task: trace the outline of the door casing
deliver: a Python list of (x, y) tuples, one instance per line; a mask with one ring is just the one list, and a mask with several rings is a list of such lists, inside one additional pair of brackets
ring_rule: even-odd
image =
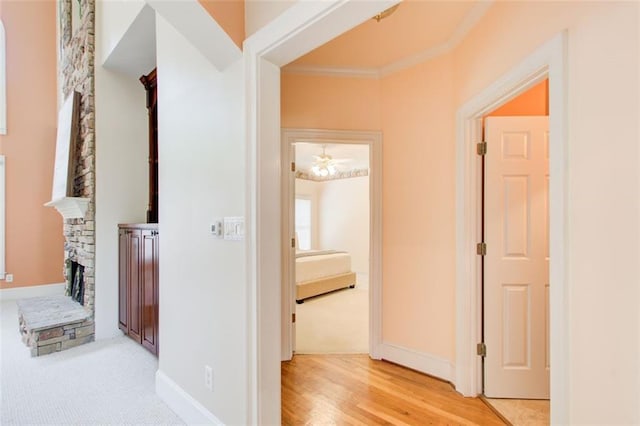
[(281, 229), (282, 253), (282, 327), (281, 340), (282, 360), (290, 360), (293, 355), (294, 329), (291, 320), (295, 305), (293, 290), (295, 283), (295, 259), (292, 255), (291, 244), (294, 216), (291, 200), (294, 189), (290, 164), (296, 159), (291, 156), (291, 146), (298, 142), (325, 144), (351, 144), (368, 145), (370, 154), (369, 191), (370, 202), (369, 251), (369, 278), (370, 282), (369, 299), (369, 356), (374, 359), (380, 359), (380, 345), (382, 341), (381, 313), (382, 283), (382, 138), (381, 132), (301, 129), (283, 129), (281, 141), (282, 169), (281, 209), (282, 215)]
[(476, 345), (480, 342), (482, 326), (481, 307), (481, 259), (476, 253), (476, 243), (480, 242), (481, 230), (481, 161), (476, 152), (476, 143), (482, 139), (482, 117), (545, 79), (549, 78), (550, 146), (550, 332), (551, 359), (553, 367), (551, 373), (551, 423), (568, 423), (568, 404), (569, 330), (567, 316), (562, 314), (568, 311), (568, 293), (565, 266), (567, 232), (568, 228), (566, 211), (567, 203), (566, 145), (567, 141), (566, 104), (568, 86), (566, 74), (567, 52), (567, 33), (562, 32), (536, 50), (516, 66), (461, 107), (456, 116), (457, 133), (456, 140), (456, 374), (455, 385), (457, 390), (467, 397), (482, 394), (482, 360), (476, 353)]

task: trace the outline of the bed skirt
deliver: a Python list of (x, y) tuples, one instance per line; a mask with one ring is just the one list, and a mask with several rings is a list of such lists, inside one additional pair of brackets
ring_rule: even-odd
[(296, 302), (301, 303), (304, 299), (344, 288), (355, 286), (356, 282), (356, 276), (355, 272), (349, 272), (304, 282), (296, 283)]

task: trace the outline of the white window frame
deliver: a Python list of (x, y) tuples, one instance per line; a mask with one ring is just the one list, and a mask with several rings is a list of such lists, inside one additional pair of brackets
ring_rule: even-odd
[[(313, 211), (314, 207), (312, 198), (307, 195), (301, 195), (295, 194), (295, 200), (303, 200), (309, 202), (309, 245), (308, 249), (311, 249), (313, 246), (313, 233), (314, 229), (313, 224)], [(296, 248), (303, 250), (303, 249), (300, 243), (298, 231), (297, 227), (295, 227), (295, 231), (297, 235)], [(297, 219), (297, 212), (296, 217)]]
[(0, 135), (7, 135), (6, 104), (6, 42), (5, 29), (2, 20), (0, 20)]
[(6, 160), (4, 155), (0, 155), (0, 279), (5, 279), (6, 270), (5, 269), (5, 259), (6, 255), (5, 250), (5, 168)]

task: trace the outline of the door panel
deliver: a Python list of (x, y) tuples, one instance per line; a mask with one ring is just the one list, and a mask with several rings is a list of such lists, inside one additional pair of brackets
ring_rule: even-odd
[(155, 354), (157, 354), (158, 316), (157, 302), (158, 298), (158, 267), (157, 258), (158, 242), (157, 231), (153, 230), (144, 230), (142, 233), (142, 303), (142, 345)]
[(141, 344), (141, 331), (142, 314), (140, 309), (141, 287), (141, 277), (139, 269), (140, 260), (141, 232), (138, 230), (131, 230), (129, 234), (129, 244), (127, 253), (129, 260), (128, 276), (129, 286), (129, 300), (128, 307), (129, 315), (128, 319), (129, 331), (129, 336)]
[(502, 256), (512, 258), (527, 258), (529, 250), (529, 217), (528, 193), (529, 181), (528, 176), (503, 176), (503, 181), (504, 207), (504, 226), (503, 233), (504, 237), (503, 248), (504, 252)]
[(484, 224), (487, 253), (484, 259), (484, 332), (487, 351), (485, 359), (485, 395), (489, 397), (545, 399), (549, 397), (549, 347), (548, 296), (549, 292), (548, 221), (548, 117), (488, 117), (485, 122), (485, 138), (487, 142), (487, 153), (485, 157), (485, 203)]
[(119, 327), (124, 333), (128, 333), (128, 317), (129, 313), (127, 301), (128, 299), (127, 295), (128, 281), (128, 269), (127, 265), (128, 257), (127, 253), (128, 251), (128, 244), (129, 238), (126, 230), (119, 230)]

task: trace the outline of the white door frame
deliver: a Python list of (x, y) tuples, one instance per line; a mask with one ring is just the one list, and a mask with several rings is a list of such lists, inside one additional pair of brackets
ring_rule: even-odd
[(568, 88), (566, 75), (567, 49), (567, 33), (561, 33), (539, 48), (501, 78), (466, 103), (457, 113), (456, 164), (456, 390), (467, 396), (475, 396), (482, 392), (482, 367), (480, 357), (476, 355), (476, 344), (480, 341), (482, 320), (480, 287), (481, 279), (480, 259), (476, 254), (476, 243), (480, 242), (481, 171), (475, 145), (482, 137), (481, 117), (545, 79), (549, 78), (550, 144), (550, 298), (551, 414), (551, 423), (568, 424), (569, 347), (568, 302), (569, 295), (565, 264), (568, 237), (567, 202), (567, 166), (566, 147), (567, 143), (566, 102)]
[(243, 47), (244, 54), (247, 121), (246, 134), (247, 147), (246, 178), (247, 193), (245, 216), (247, 275), (247, 376), (248, 424), (281, 424), (280, 360), (281, 356), (281, 215), (280, 96), (280, 67), (323, 44), (399, 2), (400, 0), (328, 0), (296, 2), (276, 18), (245, 40)]
[(283, 169), (282, 180), (282, 273), (282, 360), (290, 360), (293, 355), (293, 328), (291, 320), (295, 302), (293, 291), (295, 284), (295, 271), (293, 267), (295, 260), (292, 255), (290, 241), (294, 218), (292, 214), (291, 196), (295, 188), (291, 186), (291, 180), (288, 165), (296, 159), (291, 157), (291, 147), (294, 143), (301, 142), (323, 144), (350, 144), (367, 145), (369, 149), (369, 209), (370, 215), (369, 238), (369, 356), (374, 359), (380, 359), (380, 346), (382, 342), (381, 314), (382, 280), (382, 136), (381, 132), (301, 129), (283, 129), (281, 151)]

